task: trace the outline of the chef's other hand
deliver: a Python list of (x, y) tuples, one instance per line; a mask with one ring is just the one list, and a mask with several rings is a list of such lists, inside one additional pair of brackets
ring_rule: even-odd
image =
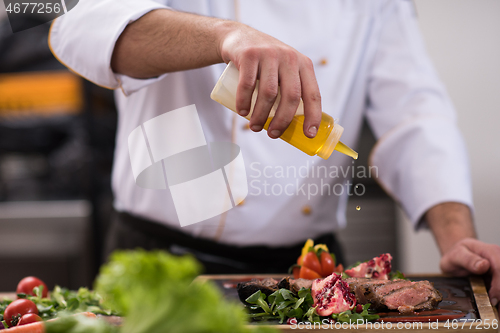
[(220, 51), (222, 59), (226, 62), (233, 61), (240, 73), (236, 99), (236, 110), (242, 116), (248, 116), (251, 106), (252, 94), (256, 86), (256, 81), (259, 80), (258, 94), (255, 106), (250, 122), (250, 128), (256, 132), (261, 131), (269, 117), (269, 113), (277, 97), (279, 85), (281, 98), (275, 115), (268, 128), (268, 135), (272, 138), (279, 138), (291, 122), (302, 98), (304, 105), (304, 134), (309, 138), (315, 137), (321, 120), (321, 97), (314, 71), (313, 63), (310, 59), (293, 48), (268, 35), (242, 24), (238, 24), (221, 40)]
[(499, 303), (500, 297), (500, 246), (493, 244), (488, 244), (472, 238), (466, 238), (458, 242), (445, 253), (442, 257), (440, 263), (441, 270), (445, 273), (451, 274), (457, 276), (465, 276), (471, 274), (482, 275), (487, 274), (491, 281), (491, 285), (489, 289), (489, 296), (492, 304), (496, 307)]

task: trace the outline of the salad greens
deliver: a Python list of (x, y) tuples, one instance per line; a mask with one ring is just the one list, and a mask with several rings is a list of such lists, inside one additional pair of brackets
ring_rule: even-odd
[(409, 279), (405, 277), (404, 273), (400, 272), (402, 271), (396, 270), (398, 271), (389, 273), (389, 279), (392, 280), (401, 279), (405, 280), (409, 280)]
[[(111, 315), (117, 314), (115, 312), (106, 307), (101, 304), (101, 298), (99, 294), (86, 288), (81, 288), (77, 291), (71, 291), (67, 289), (56, 286), (50, 294), (50, 298), (42, 298), (43, 286), (33, 288), (34, 290), (35, 296), (27, 295), (23, 293), (17, 294), (18, 297), (28, 299), (34, 302), (38, 309), (39, 313), (38, 315), (44, 320), (55, 318), (62, 310), (70, 313), (85, 312), (92, 312), (96, 314)], [(12, 300), (4, 300), (0, 302), (0, 321), (3, 320), (3, 313)]]
[(310, 289), (302, 288), (298, 293), (297, 297), (288, 289), (281, 288), (268, 296), (265, 302), (266, 296), (259, 290), (245, 300), (248, 303), (253, 305), (249, 307), (250, 312), (249, 317), (255, 320), (261, 320), (278, 319), (281, 324), (288, 318), (295, 318), (300, 321), (300, 320), (305, 319), (311, 322), (319, 321), (319, 316), (314, 311), (313, 302)]
[[(103, 298), (105, 305), (121, 312), (125, 317), (123, 325), (120, 330), (121, 333), (206, 332), (276, 332), (276, 330), (257, 326), (253, 329), (249, 329), (246, 325), (246, 318), (244, 310), (240, 305), (226, 301), (215, 284), (206, 282), (200, 283), (192, 281), (199, 274), (201, 267), (195, 259), (189, 256), (178, 257), (161, 251), (151, 251), (137, 250), (135, 251), (117, 251), (111, 257), (111, 261), (103, 266), (96, 281), (95, 288)], [(57, 333), (50, 331), (46, 333)]]
[[(281, 324), (288, 318), (296, 318), (297, 322), (321, 322), (321, 317), (316, 314), (313, 299), (311, 295), (311, 290), (303, 288), (299, 291), (297, 297), (289, 290), (282, 288), (269, 295), (266, 302), (266, 295), (259, 290), (250, 296), (245, 301), (251, 305), (247, 306), (249, 313), (249, 317), (255, 320), (278, 320)], [(342, 322), (357, 322), (358, 318), (367, 321), (377, 320), (379, 316), (369, 311), (370, 304), (364, 304), (359, 314), (353, 310), (349, 310), (341, 313), (331, 315), (332, 319)]]
[[(29, 299), (36, 304), (40, 315), (44, 320), (59, 317), (57, 321), (45, 321), (45, 333), (117, 333), (204, 332), (251, 333), (278, 332), (273, 328), (256, 326), (249, 329), (244, 309), (239, 304), (227, 302), (215, 284), (206, 282), (200, 283), (192, 281), (201, 272), (201, 265), (191, 256), (178, 257), (161, 251), (137, 251), (118, 251), (113, 254), (109, 263), (102, 266), (95, 285), (96, 291), (91, 291), (86, 288), (81, 288), (77, 291), (71, 291), (57, 286), (50, 294), (50, 298), (42, 298), (43, 287), (34, 288), (35, 296), (18, 293), (18, 297)], [(91, 312), (104, 315), (112, 315), (119, 314), (125, 317), (122, 327), (115, 326), (99, 318), (93, 319), (73, 314), (80, 312)], [(0, 321), (3, 320), (3, 312), (12, 301), (5, 300), (0, 302)]]
[(363, 305), (362, 306), (362, 311), (359, 313), (351, 311), (353, 310), (348, 310), (338, 314), (332, 314), (332, 318), (337, 321), (342, 322), (352, 322), (357, 323), (359, 319), (363, 320), (363, 322), (375, 320), (380, 318), (379, 315), (375, 314), (369, 312), (370, 304), (365, 304)]

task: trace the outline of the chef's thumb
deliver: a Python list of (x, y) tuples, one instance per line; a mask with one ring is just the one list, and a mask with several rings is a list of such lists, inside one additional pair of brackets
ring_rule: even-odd
[(467, 247), (463, 247), (462, 258), (456, 258), (462, 261), (463, 267), (469, 272), (473, 274), (480, 275), (484, 274), (490, 269), (490, 264), (488, 260), (473, 252)]
[(490, 269), (490, 264), (488, 260), (473, 252), (469, 248), (465, 246), (461, 246), (450, 253), (445, 254), (441, 261), (441, 268), (444, 272), (456, 275), (465, 275), (472, 274), (481, 275), (486, 273)]
[(489, 266), (489, 261), (481, 257), (479, 258), (481, 259), (476, 260), (473, 265), (474, 265), (473, 269), (469, 270), (475, 274), (480, 275), (484, 274), (487, 272), (488, 272), (490, 265)]

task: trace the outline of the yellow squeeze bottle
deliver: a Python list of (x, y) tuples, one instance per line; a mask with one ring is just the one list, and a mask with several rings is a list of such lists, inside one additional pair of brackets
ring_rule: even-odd
[[(317, 155), (325, 160), (329, 158), (333, 151), (336, 150), (357, 160), (358, 154), (346, 145), (339, 141), (344, 130), (342, 126), (336, 124), (331, 116), (322, 112), (322, 119), (317, 134), (314, 138), (308, 138), (303, 132), (304, 113), (302, 100), (301, 100), (295, 116), (287, 129), (282, 134), (280, 138), (302, 151), (311, 156)], [(236, 112), (236, 92), (238, 84), (239, 72), (235, 65), (230, 61), (216, 84), (211, 94), (211, 98), (215, 101)], [(263, 128), (267, 130), (279, 104), (281, 96), (279, 92), (276, 100), (270, 112), (269, 117)], [(245, 118), (250, 120), (254, 107), (257, 96), (258, 88), (258, 81), (252, 97), (251, 110)]]

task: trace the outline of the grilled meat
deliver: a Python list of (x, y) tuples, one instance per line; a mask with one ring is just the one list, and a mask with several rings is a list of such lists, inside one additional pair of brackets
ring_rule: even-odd
[(404, 313), (410, 313), (414, 311), (421, 310), (431, 309), (435, 308), (442, 299), (442, 295), (436, 290), (430, 282), (426, 281), (413, 282), (412, 286), (408, 286), (395, 290), (384, 296), (384, 304), (390, 309), (398, 309), (399, 312)]
[(304, 278), (301, 278), (297, 279), (291, 279), (291, 288), (290, 290), (296, 294), (297, 294), (299, 290), (303, 288), (308, 289), (310, 289), (312, 286), (313, 280), (303, 279)]
[(246, 304), (245, 300), (254, 293), (259, 290), (267, 296), (271, 294), (275, 291), (282, 288), (287, 289), (291, 291), (296, 295), (298, 295), (298, 291), (302, 288), (310, 289), (312, 285), (313, 280), (301, 279), (295, 279), (288, 277), (286, 277), (278, 281), (272, 278), (258, 279), (252, 279), (251, 281), (238, 283), (237, 288), (238, 295), (241, 301)]
[(237, 289), (238, 295), (241, 301), (246, 304), (245, 300), (250, 296), (259, 290), (267, 296), (278, 290), (278, 281), (272, 278), (267, 278), (265, 279), (253, 279), (250, 281), (245, 282), (241, 282), (237, 284)]
[(363, 304), (370, 303), (375, 310), (397, 310), (401, 313), (409, 313), (419, 310), (433, 309), (442, 299), (441, 294), (433, 286), (429, 281), (420, 281), (414, 282), (406, 280), (375, 280), (360, 278), (351, 278), (347, 280), (351, 290), (356, 296), (358, 303)]
[[(429, 281), (419, 281), (415, 282), (406, 280), (383, 280), (367, 278), (349, 278), (345, 280), (349, 285), (350, 289), (355, 295), (358, 304), (365, 304), (370, 303), (372, 308), (378, 311), (397, 310), (401, 313), (410, 313), (414, 311), (431, 309), (435, 308), (442, 299), (441, 295)], [(310, 289), (314, 280), (300, 279), (294, 279), (289, 277), (285, 277), (279, 281), (273, 278), (259, 279), (254, 279), (250, 281), (238, 283), (237, 289), (240, 300), (244, 303), (246, 299), (258, 290), (268, 296), (278, 289), (283, 288), (290, 290), (296, 295), (301, 288)]]

